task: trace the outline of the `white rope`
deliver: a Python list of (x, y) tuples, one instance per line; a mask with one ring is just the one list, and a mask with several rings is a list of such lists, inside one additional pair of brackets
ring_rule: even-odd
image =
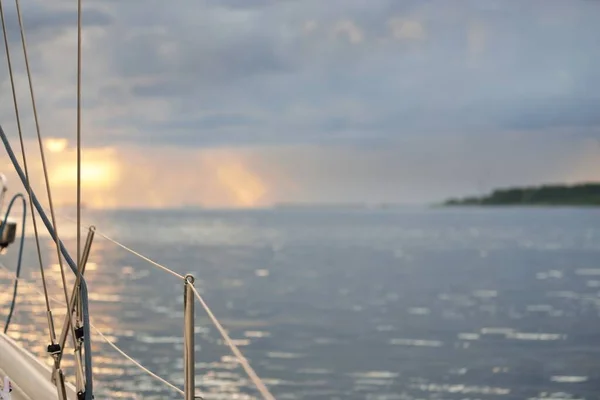
[[(151, 371), (142, 365), (126, 353), (107, 337), (90, 321), (90, 325), (94, 330), (107, 344), (132, 363), (144, 372), (175, 391), (183, 395), (185, 393), (181, 389)], [(43, 296), (43, 292), (38, 289), (33, 283), (23, 278), (16, 278), (16, 276), (12, 275), (12, 271), (8, 270), (4, 265), (0, 264), (0, 269), (1, 269), (11, 274), (12, 279), (18, 280), (21, 283)], [(54, 296), (49, 295), (49, 299), (54, 302), (62, 305), (62, 302)]]
[[(265, 400), (276, 400), (259, 376), (258, 376), (242, 353), (233, 342), (225, 330), (208, 305), (192, 284), (191, 286), (198, 300), (234, 355), (248, 376), (254, 384)], [(167, 272), (185, 281), (185, 277), (170, 269), (146, 257), (141, 254), (104, 234), (96, 228), (96, 233), (104, 238), (134, 255)], [(65, 216), (62, 218), (73, 220)]]
[(241, 365), (248, 376), (254, 384), (265, 400), (275, 400), (275, 397), (270, 392), (264, 383), (249, 364), (248, 360), (244, 357), (242, 353), (233, 342), (226, 331), (220, 323), (200, 294), (199, 294), (193, 284), (190, 286), (194, 292), (198, 300), (206, 312), (213, 323), (219, 331), (221, 335)]
[(184, 396), (184, 391), (154, 373), (142, 365), (122, 350), (113, 342), (108, 338), (90, 322), (91, 326), (99, 336), (101, 336), (104, 341), (116, 351), (140, 369), (146, 373), (150, 376), (161, 382), (175, 391)]
[(111, 238), (105, 234), (98, 230), (95, 232), (100, 236), (125, 250), (134, 255), (142, 259), (156, 267), (182, 280), (186, 280), (184, 276), (154, 261), (132, 249), (114, 239)]
[[(185, 277), (171, 269), (151, 259), (134, 250), (118, 241), (110, 237), (101, 231), (95, 226), (94, 226), (96, 234), (118, 246), (135, 256), (168, 273), (184, 281), (185, 281)], [(61, 218), (68, 220), (72, 222), (76, 222), (76, 220), (72, 218), (62, 215)], [(89, 229), (93, 225), (82, 225), (82, 228)]]

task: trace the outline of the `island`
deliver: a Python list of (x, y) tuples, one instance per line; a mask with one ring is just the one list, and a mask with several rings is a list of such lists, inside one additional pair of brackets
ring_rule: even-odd
[(445, 201), (442, 205), (449, 206), (557, 206), (600, 206), (600, 183), (580, 183), (582, 184), (566, 185), (557, 184), (525, 187), (513, 187), (496, 189), (487, 195), (476, 197), (455, 198)]

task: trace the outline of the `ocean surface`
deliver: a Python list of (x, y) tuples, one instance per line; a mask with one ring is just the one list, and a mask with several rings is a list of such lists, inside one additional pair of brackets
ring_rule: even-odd
[[(178, 272), (195, 274), (198, 289), (277, 399), (367, 399), (372, 400), (451, 399), (600, 399), (600, 209), (551, 208), (547, 209), (443, 209), (409, 208), (393, 210), (290, 209), (246, 211), (85, 211), (84, 220), (93, 222), (100, 231)], [(183, 283), (97, 235), (86, 274), (90, 292), (92, 323), (135, 359), (172, 383), (182, 387)], [(205, 399), (253, 399), (257, 393), (200, 307), (196, 303), (197, 384)], [(96, 399), (178, 399), (179, 395), (148, 376), (109, 347), (95, 334), (93, 338)], [(34, 241), (28, 238), (23, 276), (37, 285), (20, 285), (16, 315), (8, 333), (35, 353), (43, 356), (48, 334)], [(46, 235), (42, 244), (52, 296), (64, 300), (53, 246)], [(11, 273), (0, 274), (2, 315), (6, 315), (12, 289)], [(69, 248), (74, 248), (75, 227), (69, 220), (60, 220), (59, 230)], [(18, 246), (13, 246), (0, 260), (12, 270)], [(57, 327), (62, 326), (64, 307), (53, 306)]]

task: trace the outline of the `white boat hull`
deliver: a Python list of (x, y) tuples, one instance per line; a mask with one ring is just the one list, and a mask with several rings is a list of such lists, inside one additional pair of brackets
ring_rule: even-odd
[[(0, 382), (7, 376), (10, 378), (13, 390), (10, 399), (15, 400), (58, 400), (57, 390), (51, 380), (51, 369), (41, 361), (5, 334), (0, 333)], [(75, 387), (67, 383), (67, 395), (69, 400), (77, 400)]]

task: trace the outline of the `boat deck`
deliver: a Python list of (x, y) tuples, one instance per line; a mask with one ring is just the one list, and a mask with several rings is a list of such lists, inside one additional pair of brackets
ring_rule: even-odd
[[(12, 384), (13, 390), (10, 394), (12, 400), (49, 400), (58, 399), (56, 388), (51, 381), (51, 372), (50, 368), (8, 336), (0, 332), (0, 381), (3, 381), (5, 376), (9, 377)], [(67, 395), (69, 400), (77, 400), (75, 388), (71, 385), (67, 383)]]

